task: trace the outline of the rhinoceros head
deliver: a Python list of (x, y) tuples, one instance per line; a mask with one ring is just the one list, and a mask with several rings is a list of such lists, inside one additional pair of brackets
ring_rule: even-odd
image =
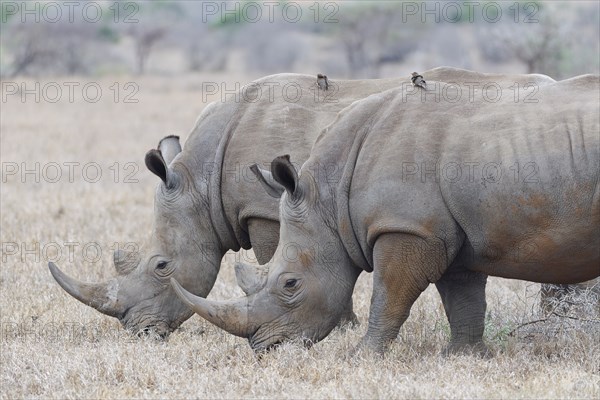
[[(271, 190), (284, 190), (280, 204), (281, 227), (278, 248), (269, 265), (268, 273), (259, 290), (245, 290), (248, 296), (242, 299), (224, 302), (212, 301), (194, 295), (182, 288), (174, 278), (172, 283), (179, 296), (198, 314), (210, 322), (235, 335), (248, 338), (252, 348), (257, 351), (267, 349), (286, 340), (300, 339), (307, 343), (313, 343), (322, 339), (334, 328), (341, 318), (345, 305), (349, 303), (359, 270), (353, 266), (338, 236), (332, 203), (320, 198), (313, 175), (307, 170), (300, 178), (287, 156), (281, 156), (272, 161), (270, 176), (258, 177), (263, 185), (271, 185)], [(274, 186), (270, 183), (272, 179), (279, 185)]]
[(183, 283), (192, 293), (202, 296), (207, 296), (214, 284), (224, 252), (211, 226), (205, 187), (201, 182), (196, 182), (185, 163), (175, 158), (182, 151), (177, 137), (171, 136), (161, 140), (157, 150), (150, 150), (146, 156), (146, 166), (162, 180), (155, 193), (155, 207), (153, 231), (146, 251), (142, 254), (138, 252), (130, 253), (115, 251), (114, 260), (117, 276), (104, 283), (96, 284), (82, 283), (64, 274), (51, 262), (49, 268), (56, 281), (73, 297), (107, 315), (118, 318), (125, 328), (137, 333), (153, 332), (164, 338), (194, 313), (178, 298), (169, 282), (172, 277)]

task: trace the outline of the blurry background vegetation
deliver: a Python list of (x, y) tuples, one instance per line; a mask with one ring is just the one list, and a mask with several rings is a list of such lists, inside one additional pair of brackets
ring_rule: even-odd
[[(463, 1), (452, 2), (460, 6), (461, 15), (447, 2), (412, 2), (388, 1), (300, 2), (280, 1), (273, 9), (273, 22), (269, 21), (267, 8), (261, 0), (253, 3), (261, 5), (262, 15), (256, 22), (256, 8), (245, 1), (227, 2), (226, 8), (237, 12), (222, 14), (224, 2), (174, 1), (97, 1), (86, 10), (87, 18), (82, 17), (85, 2), (73, 7), (73, 21), (69, 20), (69, 11), (62, 1), (54, 2), (62, 7), (62, 16), (54, 23), (55, 11), (44, 2), (27, 2), (28, 9), (39, 7), (39, 23), (34, 14), (22, 14), (23, 2), (3, 1), (0, 13), (0, 76), (5, 79), (17, 76), (99, 76), (113, 74), (155, 74), (166, 75), (209, 72), (268, 74), (281, 72), (324, 73), (337, 78), (371, 78), (407, 75), (411, 72), (444, 65), (491, 72), (519, 72), (542, 73), (560, 79), (585, 73), (599, 73), (600, 2), (567, 1), (543, 2), (495, 2), (503, 8), (497, 22), (490, 22), (495, 16), (491, 10), (486, 21), (481, 11), (488, 2), (480, 1), (471, 16)], [(286, 3), (302, 6), (302, 16), (296, 23), (281, 17)], [(424, 15), (422, 7), (432, 10), (438, 7), (440, 19), (437, 23), (433, 14)], [(95, 23), (96, 6), (102, 8), (102, 17)], [(415, 6), (420, 10), (414, 15), (407, 13)], [(293, 17), (295, 8), (287, 13)]]

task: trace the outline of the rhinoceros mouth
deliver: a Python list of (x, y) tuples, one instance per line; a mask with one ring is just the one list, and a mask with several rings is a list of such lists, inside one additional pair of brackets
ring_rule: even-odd
[(252, 349), (255, 353), (266, 353), (276, 349), (282, 345), (283, 343), (290, 342), (296, 343), (309, 350), (316, 342), (315, 340), (308, 338), (303, 337), (295, 340), (291, 340), (287, 337), (280, 337), (275, 339), (269, 338), (257, 340), (252, 336), (248, 340), (250, 345)]
[(177, 328), (172, 328), (163, 322), (158, 321), (156, 322), (152, 321), (141, 322), (139, 318), (133, 319), (134, 318), (129, 319), (126, 312), (120, 320), (123, 327), (133, 335), (139, 338), (149, 339), (152, 338), (161, 341), (167, 339), (171, 332), (172, 332)]
[(254, 352), (259, 353), (264, 352), (268, 352), (275, 349), (285, 342), (289, 341), (291, 339), (286, 335), (273, 332), (267, 335), (264, 334), (265, 331), (268, 332), (268, 329), (263, 328), (261, 333), (261, 329), (259, 326), (253, 333), (248, 336), (248, 341), (250, 346)]
[(248, 338), (248, 339), (250, 346), (255, 353), (267, 353), (279, 347), (285, 341), (282, 339), (276, 340), (271, 342), (267, 344), (265, 344), (261, 342), (255, 342), (252, 337)]
[(154, 339), (158, 341), (162, 341), (167, 339), (171, 332), (166, 330), (160, 329), (154, 325), (150, 325), (145, 327), (138, 330), (135, 334), (138, 338), (150, 338)]

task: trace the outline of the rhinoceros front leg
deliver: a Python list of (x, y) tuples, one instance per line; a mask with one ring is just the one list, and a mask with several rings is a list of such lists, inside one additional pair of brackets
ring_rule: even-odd
[(450, 326), (451, 334), (451, 341), (443, 353), (447, 355), (455, 353), (478, 353), (484, 356), (489, 355), (489, 351), (483, 342), (484, 323), (486, 308), (485, 288), (487, 281), (487, 275), (465, 269), (453, 263), (444, 274), (436, 283)]
[(374, 247), (374, 278), (368, 330), (357, 349), (357, 352), (365, 348), (382, 354), (387, 348), (390, 342), (396, 338), (400, 328), (408, 317), (413, 304), (430, 283), (437, 280), (445, 268), (445, 250), (443, 243), (426, 241), (422, 238), (407, 234), (385, 234), (378, 238)]

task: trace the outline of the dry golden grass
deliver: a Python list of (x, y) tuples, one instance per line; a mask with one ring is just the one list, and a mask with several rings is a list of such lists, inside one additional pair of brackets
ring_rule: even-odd
[[(35, 176), (8, 176), (2, 184), (1, 215), (2, 267), (0, 271), (1, 338), (0, 383), (2, 398), (371, 398), (600, 398), (600, 340), (598, 315), (585, 315), (591, 322), (558, 317), (526, 326), (511, 333), (519, 324), (543, 318), (537, 312), (539, 285), (493, 278), (489, 279), (486, 340), (495, 355), (489, 361), (469, 356), (443, 358), (440, 354), (450, 331), (435, 287), (430, 287), (413, 307), (412, 314), (386, 357), (345, 358), (347, 353), (366, 331), (372, 278), (365, 274), (360, 278), (354, 298), (361, 325), (355, 330), (333, 332), (327, 339), (308, 350), (290, 343), (259, 359), (251, 351), (246, 342), (216, 329), (194, 316), (164, 343), (135, 338), (123, 331), (117, 321), (79, 303), (64, 292), (52, 278), (47, 268), (47, 258), (56, 258), (56, 249), (46, 245), (57, 242), (62, 252), (61, 266), (68, 274), (94, 282), (114, 274), (111, 260), (113, 243), (137, 242), (147, 237), (152, 223), (153, 192), (157, 179), (144, 168), (143, 155), (165, 134), (180, 133), (185, 137), (203, 106), (199, 83), (203, 80), (234, 81), (234, 77), (211, 77), (155, 78), (134, 79), (139, 84), (138, 104), (114, 103), (108, 88), (116, 81), (123, 84), (133, 78), (119, 77), (98, 81), (106, 93), (100, 102), (90, 105), (77, 96), (73, 104), (63, 100), (55, 104), (10, 98), (1, 105), (2, 162), (26, 163), (30, 169), (35, 163), (98, 162), (104, 175), (97, 184), (84, 181), (79, 167), (74, 182), (68, 182), (66, 166), (59, 183), (33, 182)], [(236, 254), (227, 255), (211, 298), (227, 298), (243, 294), (236, 286), (232, 265)], [(137, 183), (123, 183), (125, 162), (138, 164)], [(92, 262), (95, 253), (82, 253), (86, 243), (97, 243), (102, 250), (100, 261)], [(117, 184), (109, 167), (119, 161), (122, 173)], [(76, 242), (73, 260), (69, 261), (67, 242)], [(38, 242), (40, 251), (32, 255), (19, 251), (34, 248)]]

